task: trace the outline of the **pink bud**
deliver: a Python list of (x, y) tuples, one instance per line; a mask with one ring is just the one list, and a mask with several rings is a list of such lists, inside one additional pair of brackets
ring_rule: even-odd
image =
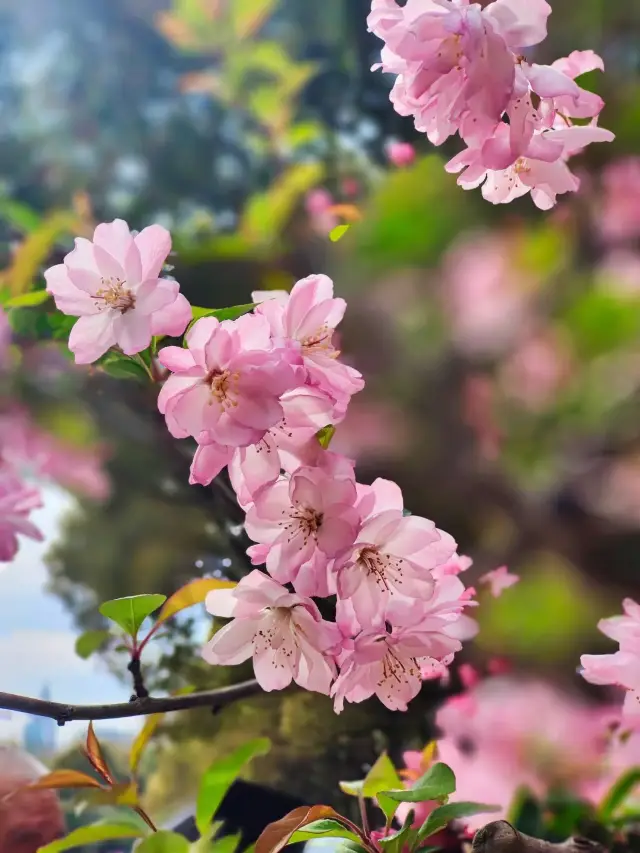
[(389, 161), (394, 165), (400, 168), (407, 167), (413, 164), (417, 155), (414, 148), (410, 143), (402, 142), (392, 142), (387, 145), (386, 151)]

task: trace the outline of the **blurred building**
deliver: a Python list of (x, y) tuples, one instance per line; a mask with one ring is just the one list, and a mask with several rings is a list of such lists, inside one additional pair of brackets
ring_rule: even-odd
[[(57, 726), (54, 720), (44, 717), (32, 716), (25, 726), (23, 733), (23, 747), (29, 753), (43, 760), (51, 759), (55, 754), (57, 749)], [(46, 701), (51, 701), (51, 692), (48, 685), (44, 685), (39, 697)]]

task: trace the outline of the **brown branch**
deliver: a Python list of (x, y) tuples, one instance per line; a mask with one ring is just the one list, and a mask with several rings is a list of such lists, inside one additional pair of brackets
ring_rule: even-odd
[(257, 694), (262, 690), (256, 680), (249, 680), (235, 685), (202, 692), (170, 697), (155, 698), (149, 697), (137, 698), (125, 703), (96, 705), (70, 705), (7, 693), (0, 692), (0, 709), (25, 713), (54, 719), (61, 726), (68, 722), (79, 720), (91, 721), (123, 718), (184, 710), (202, 707), (210, 707), (217, 710), (237, 700)]
[(472, 845), (472, 853), (604, 853), (604, 847), (598, 843), (582, 837), (572, 837), (561, 843), (553, 843), (529, 836), (516, 830), (511, 824), (503, 820), (489, 823), (477, 831), (474, 837)]

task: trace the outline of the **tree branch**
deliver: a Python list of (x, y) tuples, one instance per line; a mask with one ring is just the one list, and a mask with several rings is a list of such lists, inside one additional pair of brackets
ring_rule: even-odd
[(582, 837), (572, 837), (561, 843), (553, 843), (529, 836), (516, 830), (511, 824), (503, 820), (491, 822), (477, 831), (474, 837), (472, 845), (472, 853), (604, 853), (604, 847), (598, 843)]
[(184, 710), (202, 707), (211, 707), (217, 710), (237, 700), (251, 696), (262, 691), (256, 680), (252, 679), (238, 684), (212, 690), (178, 696), (157, 698), (148, 697), (138, 698), (125, 703), (98, 705), (70, 705), (7, 693), (0, 692), (0, 709), (25, 713), (54, 719), (61, 726), (68, 722), (79, 720), (91, 721), (123, 718)]

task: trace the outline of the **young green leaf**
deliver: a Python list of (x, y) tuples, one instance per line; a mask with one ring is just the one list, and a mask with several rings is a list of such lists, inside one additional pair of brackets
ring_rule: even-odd
[(341, 791), (350, 796), (359, 797), (363, 795), (363, 788), (364, 780), (360, 780), (358, 781), (341, 781), (338, 783)]
[(132, 637), (136, 637), (139, 629), (145, 619), (163, 605), (166, 600), (166, 596), (159, 594), (147, 594), (121, 598), (105, 602), (99, 606), (99, 612), (104, 616), (118, 625), (128, 634)]
[(435, 800), (442, 802), (446, 800), (449, 795), (455, 791), (455, 777), (452, 770), (445, 764), (439, 762), (432, 765), (423, 776), (418, 779), (410, 789), (380, 791), (376, 798), (379, 806), (387, 818), (389, 825), (399, 802), (404, 802), (420, 803)]
[(332, 229), (329, 234), (329, 239), (333, 242), (339, 241), (350, 228), (350, 224), (340, 224)]
[(314, 838), (338, 838), (347, 839), (356, 842), (360, 841), (358, 837), (337, 820), (327, 818), (315, 821), (307, 825), (302, 829), (293, 834), (289, 842), (291, 844), (307, 841)]
[(402, 782), (397, 772), (395, 767), (385, 751), (378, 758), (367, 774), (363, 782), (362, 789), (363, 796), (371, 798), (376, 797), (379, 792), (402, 787)]
[(417, 836), (417, 830), (412, 827), (415, 817), (415, 812), (412, 808), (408, 813), (401, 829), (393, 835), (378, 839), (378, 843), (385, 853), (401, 853), (405, 846), (412, 850)]
[(321, 429), (316, 433), (316, 437), (322, 448), (327, 450), (336, 431), (336, 427), (333, 425), (327, 425)]
[(244, 744), (227, 757), (218, 760), (212, 764), (202, 777), (197, 799), (195, 820), (200, 835), (205, 836), (210, 830), (210, 824), (216, 812), (228, 790), (247, 763), (256, 756), (266, 754), (269, 750), (271, 745), (269, 740), (265, 738), (259, 738)]
[(451, 821), (471, 816), (482, 813), (494, 812), (502, 810), (500, 806), (471, 802), (453, 802), (439, 807), (433, 810), (418, 832), (417, 841), (421, 842), (447, 826)]
[(117, 379), (134, 379), (145, 382), (149, 382), (149, 376), (142, 365), (128, 356), (118, 353), (112, 352), (107, 354), (98, 364), (101, 369), (110, 376)]
[(104, 841), (139, 838), (144, 836), (145, 831), (130, 824), (104, 823), (96, 823), (91, 825), (78, 828), (63, 838), (54, 841), (43, 847), (39, 848), (39, 853), (61, 853), (76, 848), (83, 847)]
[[(311, 807), (303, 806), (296, 808), (279, 820), (269, 824), (263, 831), (255, 844), (255, 853), (277, 853), (290, 843), (294, 835), (309, 825), (321, 820), (330, 819), (342, 824), (353, 831), (354, 835), (358, 834), (357, 827), (348, 820), (339, 815), (332, 807), (321, 805)], [(355, 844), (350, 839), (342, 839), (345, 845)]]
[(204, 317), (214, 317), (221, 322), (225, 320), (234, 320), (251, 311), (256, 307), (256, 303), (251, 303), (231, 307), (214, 309), (195, 306), (192, 306), (192, 320), (187, 329), (187, 333), (195, 322)]
[(75, 644), (75, 651), (78, 656), (83, 659), (87, 659), (98, 650), (103, 647), (110, 637), (109, 631), (103, 630), (91, 630), (85, 632), (78, 637)]

